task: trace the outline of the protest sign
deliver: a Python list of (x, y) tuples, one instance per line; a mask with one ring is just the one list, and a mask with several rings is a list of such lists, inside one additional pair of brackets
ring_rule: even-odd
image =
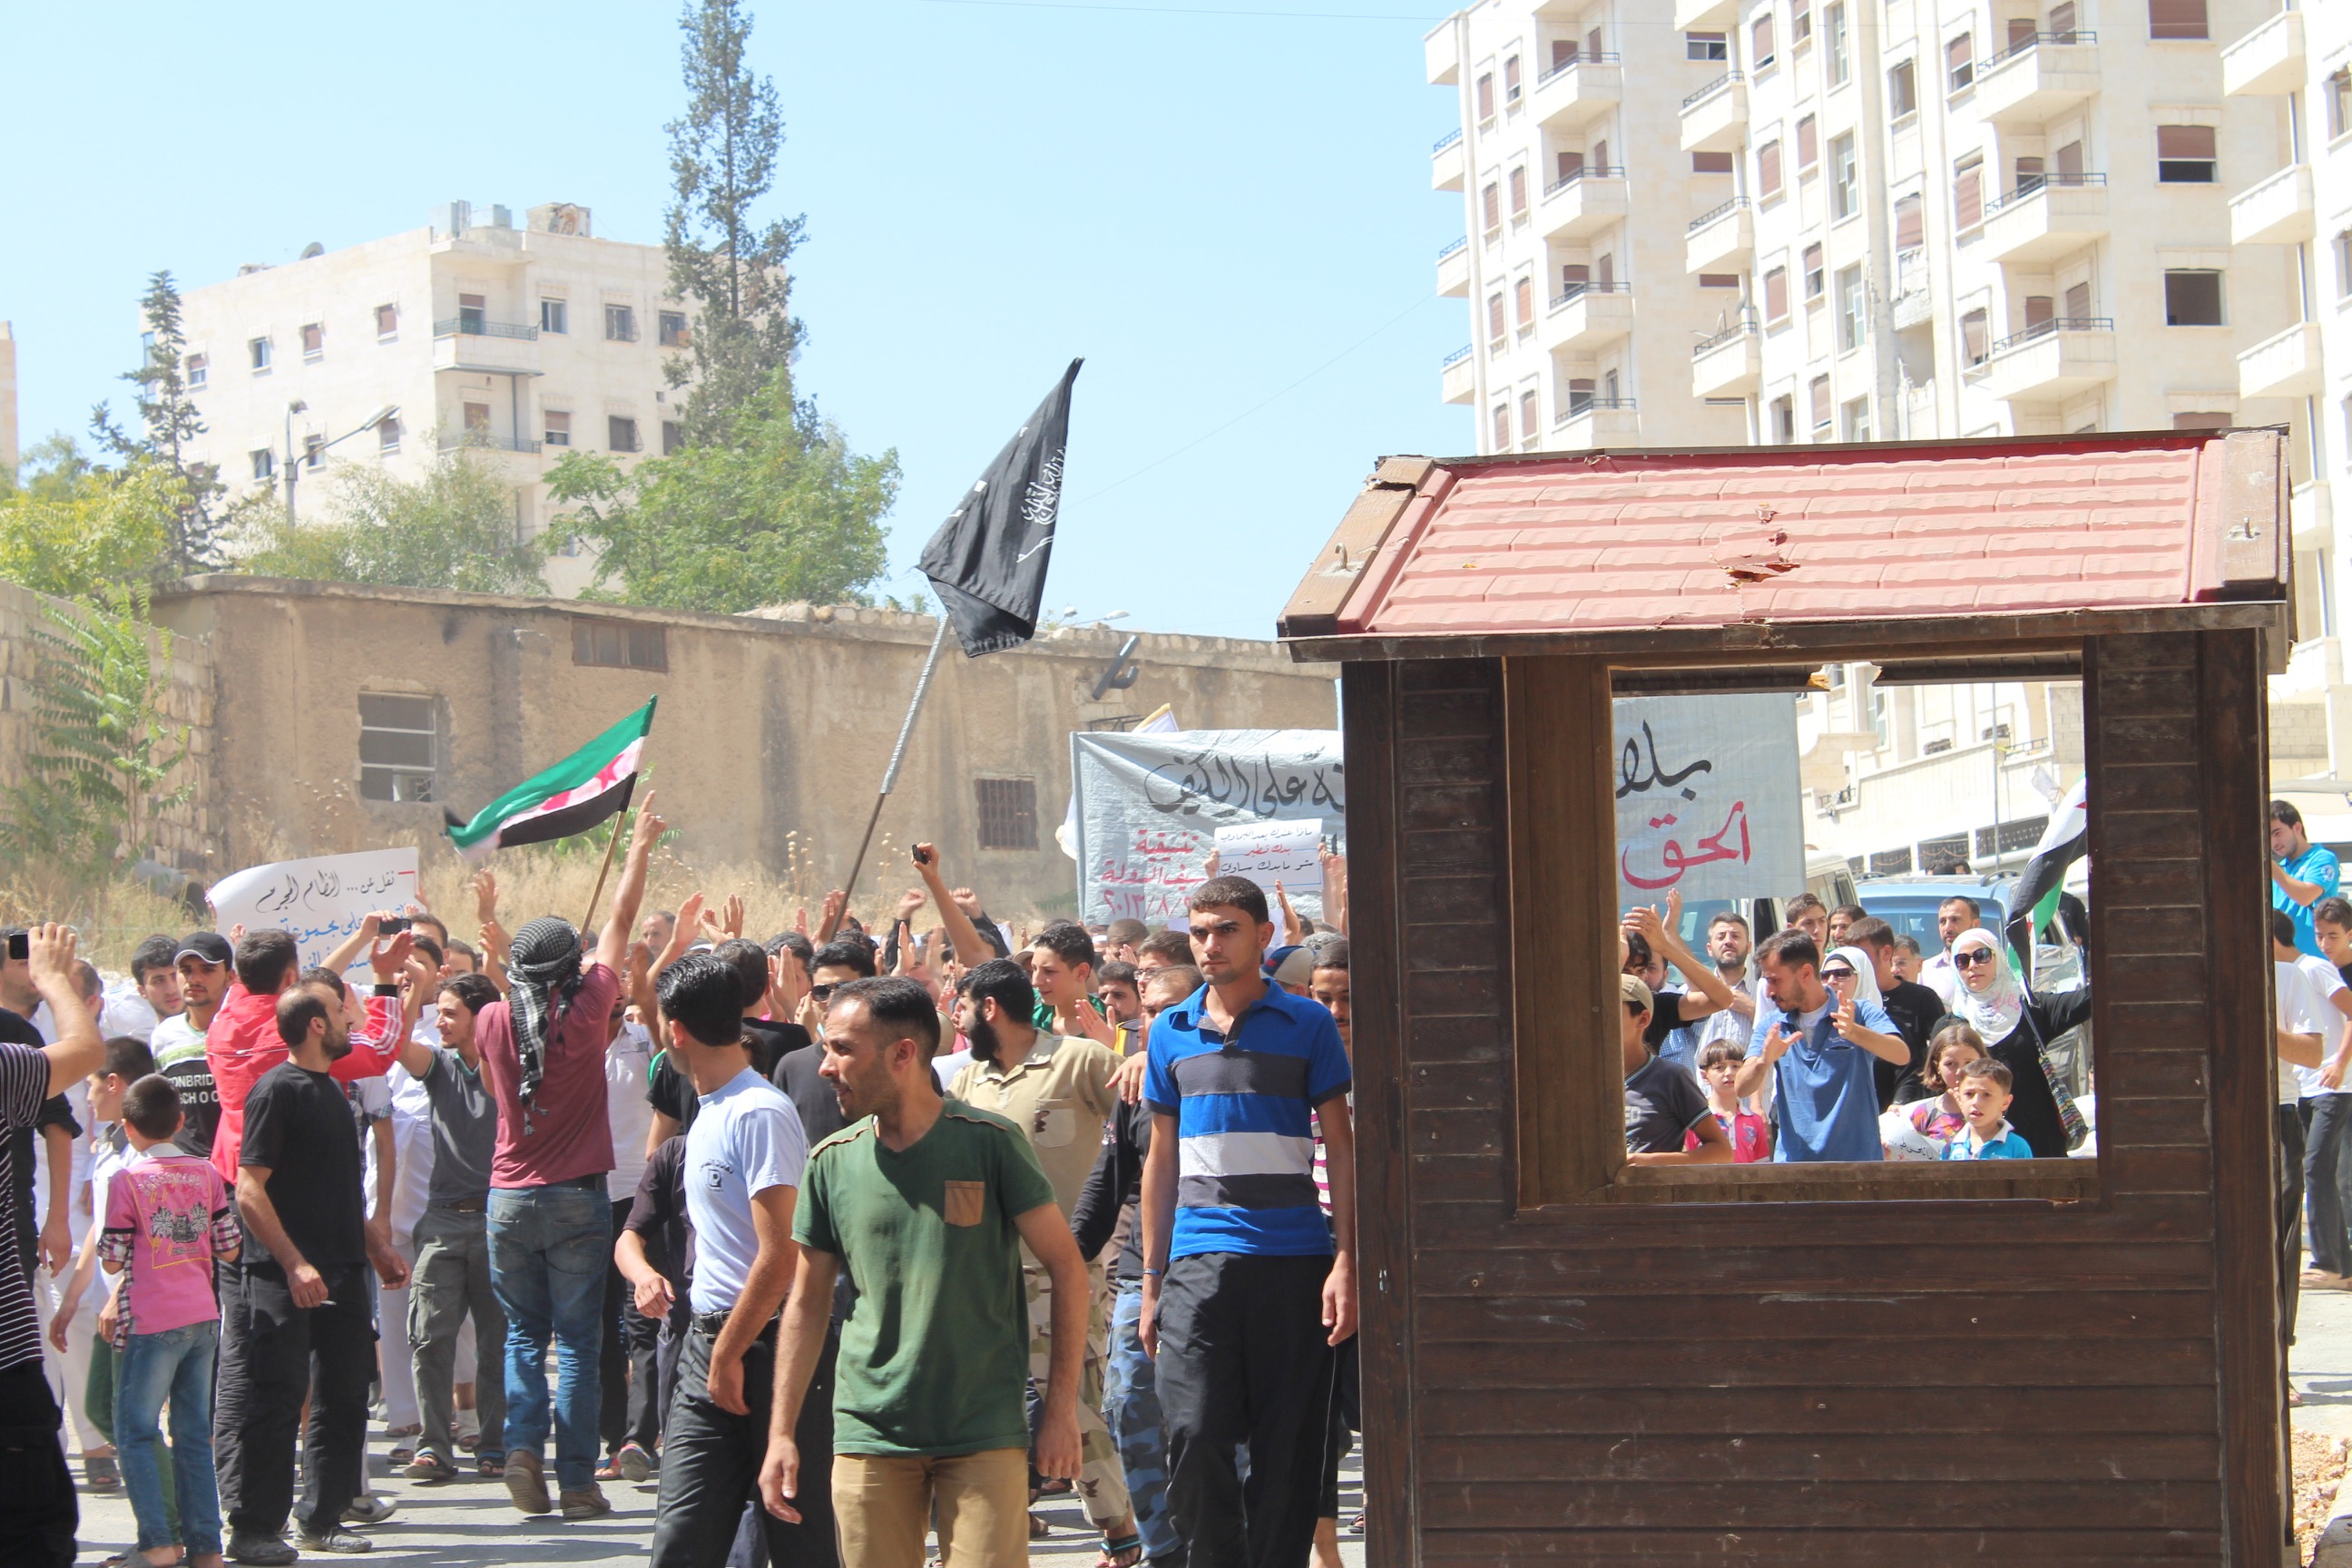
[(1685, 908), (1706, 901), (1790, 896), (1806, 886), (1795, 697), (1775, 694), (1649, 696), (1614, 700), (1614, 788), (1621, 906), (1664, 904), (1670, 889), (1679, 892)]
[(417, 898), (417, 849), (407, 847), (359, 853), (310, 858), (252, 867), (228, 875), (206, 894), (220, 931), (226, 931), (242, 923), (248, 931), (284, 929), (295, 935), (304, 967), (317, 965), (373, 911), (402, 909)]
[[(1190, 890), (1205, 879), (1204, 864), (1221, 826), (1311, 821), (1333, 847), (1342, 847), (1345, 812), (1341, 737), (1338, 731), (1243, 730), (1161, 732), (1073, 732), (1072, 744), (1080, 915), (1092, 921), (1132, 917), (1158, 926), (1183, 921)], [(1296, 910), (1311, 919), (1323, 914), (1318, 890), (1302, 897), (1285, 877)]]
[(1319, 900), (1322, 887), (1321, 818), (1311, 818), (1221, 825), (1214, 832), (1214, 846), (1219, 857), (1219, 874), (1247, 877), (1272, 894), (1278, 884), (1297, 909), (1302, 897)]

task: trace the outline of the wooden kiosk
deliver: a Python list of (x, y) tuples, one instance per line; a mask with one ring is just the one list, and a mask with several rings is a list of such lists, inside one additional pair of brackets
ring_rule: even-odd
[[(2158, 1562), (2277, 1566), (2289, 1537), (2273, 1238), (2274, 1072), (2265, 922), (2266, 677), (2290, 639), (2283, 439), (2275, 430), (1382, 461), (1289, 603), (1279, 630), (1298, 658), (1344, 661), (1370, 1562), (2106, 1567)], [(1792, 689), (1828, 661), (1872, 661), (1888, 682), (2080, 678), (2090, 791), (2091, 957), (2099, 1136), (2096, 1158), (1969, 1165), (1781, 1165), (1628, 1170), (1623, 1158), (1614, 958), (1612, 690)]]

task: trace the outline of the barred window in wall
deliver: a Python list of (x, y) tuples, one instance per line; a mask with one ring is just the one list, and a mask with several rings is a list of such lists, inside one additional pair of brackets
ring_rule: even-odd
[(1034, 849), (1036, 846), (1035, 785), (1033, 779), (979, 778), (974, 783), (979, 818), (979, 846), (985, 849)]
[(667, 671), (666, 628), (658, 626), (644, 626), (625, 621), (574, 616), (572, 622), (575, 665)]
[(434, 786), (437, 757), (437, 700), (435, 697), (363, 692), (360, 694), (360, 793), (362, 799), (384, 802), (429, 802), (435, 799)]

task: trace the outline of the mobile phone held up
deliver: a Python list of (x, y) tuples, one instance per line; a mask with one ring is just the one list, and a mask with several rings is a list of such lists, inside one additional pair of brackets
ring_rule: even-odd
[(29, 932), (21, 931), (10, 934), (7, 939), (7, 958), (14, 962), (26, 962), (29, 958)]
[(378, 936), (390, 936), (412, 930), (412, 919), (404, 915), (385, 916), (378, 921)]
[(932, 860), (932, 854), (923, 847), (918, 846), (911, 850), (913, 860), (919, 865), (929, 865)]

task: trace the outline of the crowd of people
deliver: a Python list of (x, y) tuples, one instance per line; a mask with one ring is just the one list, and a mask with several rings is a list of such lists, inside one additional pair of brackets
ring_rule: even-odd
[(421, 906), (373, 914), (313, 965), (287, 931), (240, 929), (141, 942), (127, 979), (109, 985), (58, 924), (13, 931), (0, 973), (0, 1162), (20, 1245), (0, 1250), (0, 1447), (18, 1468), (0, 1495), (0, 1533), (37, 1543), (24, 1561), (71, 1563), (79, 1506), (59, 1424), (72, 1423), (88, 1490), (123, 1493), (137, 1521), (128, 1565), (289, 1564), (306, 1552), (361, 1553), (400, 1527), (394, 1488), (367, 1464), (372, 1404), (388, 1427), (393, 1477), (419, 1488), (495, 1484), (520, 1514), (595, 1521), (613, 1510), (605, 1482), (656, 1482), (648, 1552), (660, 1568), (922, 1568), (929, 1542), (949, 1568), (1025, 1563), (1045, 1496), (1073, 1495), (1100, 1539), (1100, 1565), (1337, 1563), (1339, 1463), (1354, 1426), (1354, 1200), (1345, 910), (1318, 929), (1244, 878), (1211, 876), (1178, 930), (1058, 921), (1016, 942), (918, 845), (916, 887), (870, 931), (829, 897), (815, 924), (755, 940), (734, 898), (645, 913), (648, 857), (665, 826), (648, 795), (631, 830), (608, 916), (593, 931), (545, 915), (506, 931), (493, 875), (475, 878), (468, 941)]

